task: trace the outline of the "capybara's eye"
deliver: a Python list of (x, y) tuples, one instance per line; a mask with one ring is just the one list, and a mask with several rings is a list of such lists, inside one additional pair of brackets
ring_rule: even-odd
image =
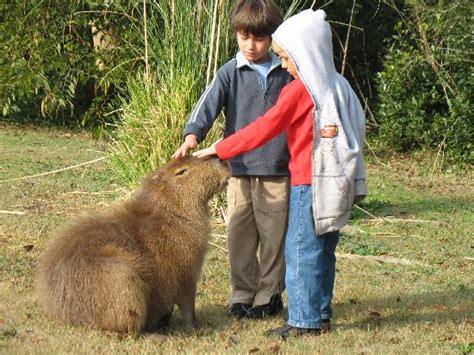
[(175, 176), (179, 176), (184, 174), (188, 169), (186, 168), (182, 168), (180, 169), (175, 172)]

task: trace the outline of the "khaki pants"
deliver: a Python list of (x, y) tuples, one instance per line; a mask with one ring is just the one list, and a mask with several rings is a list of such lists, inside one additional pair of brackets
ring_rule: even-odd
[(231, 177), (227, 189), (227, 196), (229, 220), (228, 229), (228, 243), (231, 277), (232, 292), (229, 303), (245, 303), (256, 306), (268, 303), (272, 295), (283, 292), (285, 268), (284, 257), (284, 241), (287, 223), (288, 200), (290, 183), (289, 177)]

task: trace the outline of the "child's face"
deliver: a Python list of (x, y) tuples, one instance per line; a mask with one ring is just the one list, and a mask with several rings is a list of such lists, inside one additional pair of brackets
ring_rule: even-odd
[(239, 49), (245, 57), (248, 60), (252, 63), (257, 63), (264, 62), (268, 60), (268, 51), (270, 47), (271, 43), (271, 37), (269, 36), (257, 37), (248, 32), (238, 31), (236, 35)]
[(282, 48), (274, 41), (273, 40), (272, 46), (275, 53), (280, 57), (282, 64), (282, 68), (286, 69), (289, 74), (295, 78), (298, 78), (298, 74), (297, 72), (295, 63), (293, 61), (286, 51)]

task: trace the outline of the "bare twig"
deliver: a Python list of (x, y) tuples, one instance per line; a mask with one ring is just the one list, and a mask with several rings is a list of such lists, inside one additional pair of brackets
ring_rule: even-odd
[(439, 224), (443, 224), (442, 222), (429, 220), (411, 219), (403, 219), (389, 217), (381, 218), (374, 215), (356, 204), (354, 204), (354, 207), (360, 210), (373, 218), (371, 219), (365, 219), (364, 222), (369, 223), (373, 222), (380, 223), (386, 222), (391, 223), (426, 223)]
[(209, 53), (207, 70), (206, 79), (206, 85), (209, 85), (211, 79), (212, 61), (213, 59), (214, 43), (216, 28), (218, 20), (217, 16), (218, 14), (218, 6), (219, 0), (215, 0), (214, 7), (214, 11), (213, 15), (211, 32), (210, 39)]
[(64, 193), (60, 196), (70, 195), (73, 194), (92, 195), (107, 195), (117, 193), (118, 191), (122, 191), (125, 189), (119, 188), (112, 190), (94, 192), (82, 191), (73, 191)]
[(222, 217), (224, 221), (225, 225), (228, 225), (228, 217), (226, 213), (222, 207), (220, 209), (222, 216)]
[(147, 24), (147, 19), (146, 2), (147, 1), (143, 0), (143, 18), (144, 38), (144, 43), (145, 49), (144, 47), (145, 53), (145, 69), (146, 81), (148, 85), (148, 83), (150, 79), (150, 72), (148, 58), (148, 45)]
[(362, 208), (356, 204), (354, 204), (354, 208), (355, 207), (368, 215), (377, 220), (380, 218), (372, 214), (366, 210)]
[[(443, 140), (440, 144), (438, 149), (434, 163), (431, 171), (429, 183), (432, 183), (434, 174), (437, 164), (439, 156), (442, 154), (444, 158), (444, 152), (445, 144), (447, 137), (446, 135)], [(441, 164), (442, 166), (442, 161)]]
[(425, 220), (416, 219), (412, 219), (386, 218), (378, 218), (375, 220), (371, 219), (367, 219), (363, 221), (366, 223), (371, 223), (372, 221), (378, 223), (385, 223), (383, 222), (392, 223), (424, 223), (439, 224), (440, 226), (444, 222)]
[(349, 42), (350, 34), (352, 26), (353, 15), (355, 10), (356, 0), (353, 0), (353, 4), (352, 7), (351, 12), (348, 29), (344, 48), (343, 63), (342, 61), (341, 75), (344, 75), (346, 63), (348, 55), (349, 49)]
[(336, 253), (336, 257), (343, 259), (356, 260), (362, 260), (375, 261), (377, 262), (393, 264), (410, 266), (415, 265), (428, 267), (429, 265), (417, 261), (407, 260), (409, 259), (381, 255), (383, 256), (365, 255), (365, 256), (353, 254), (345, 253)]
[(10, 182), (15, 181), (24, 180), (37, 177), (53, 174), (60, 172), (69, 170), (86, 165), (95, 163), (103, 160), (107, 158), (105, 157), (101, 157), (90, 161), (78, 164), (64, 168), (51, 171), (33, 175), (20, 177), (11, 179), (4, 180), (0, 181), (0, 183)]
[(22, 211), (12, 211), (4, 210), (0, 210), (0, 214), (4, 214), (19, 215), (24, 215), (28, 212)]
[(227, 249), (220, 246), (216, 244), (209, 241), (208, 242), (209, 244), (227, 253), (228, 253), (228, 250)]
[(227, 238), (227, 236), (226, 235), (213, 233), (212, 236), (212, 237), (220, 239), (222, 239), (226, 240)]

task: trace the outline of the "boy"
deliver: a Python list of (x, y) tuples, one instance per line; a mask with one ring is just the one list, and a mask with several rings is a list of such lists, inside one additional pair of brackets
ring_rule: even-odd
[(288, 320), (284, 326), (271, 330), (268, 334), (282, 337), (308, 335), (317, 335), (330, 328), (336, 259), (335, 250), (339, 240), (339, 230), (348, 222), (353, 203), (359, 201), (367, 194), (364, 163), (362, 154), (365, 134), (365, 118), (360, 102), (346, 79), (336, 71), (333, 59), (331, 31), (324, 11), (305, 10), (285, 21), (273, 34), (274, 49), (282, 61), (282, 65), (296, 79), (283, 89), (275, 106), (248, 126), (211, 147), (194, 153), (198, 158), (214, 154), (225, 160), (254, 149), (284, 131), (287, 133), (290, 154), (291, 188), (288, 229), (285, 242), (286, 282), (288, 297)]
[[(229, 311), (230, 315), (237, 317), (262, 318), (279, 313), (283, 307), (281, 295), (284, 289), (284, 260), (283, 253), (287, 216), (289, 186), (288, 153), (285, 134), (281, 134), (259, 149), (229, 160), (232, 177), (229, 181), (227, 196), (229, 218), (228, 229), (228, 242), (232, 289)], [(225, 113), (225, 137), (248, 125), (274, 105), (282, 88), (292, 79), (281, 66), (281, 62), (269, 49), (271, 42), (271, 35), (283, 20), (279, 10), (271, 0), (240, 0), (233, 6), (232, 21), (239, 48), (236, 57), (221, 67), (210, 85), (202, 95), (190, 116), (184, 130), (185, 141), (173, 155), (175, 159), (185, 155), (188, 150), (196, 147), (198, 143), (204, 140), (213, 123), (223, 108)], [(260, 258), (256, 256), (260, 248)]]

